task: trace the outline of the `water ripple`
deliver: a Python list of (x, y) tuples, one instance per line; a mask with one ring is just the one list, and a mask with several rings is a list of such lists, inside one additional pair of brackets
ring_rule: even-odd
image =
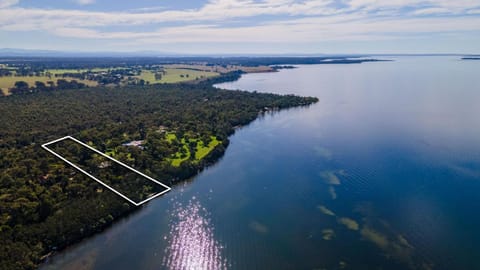
[(163, 264), (167, 269), (227, 269), (228, 265), (227, 260), (221, 256), (223, 247), (214, 237), (214, 227), (211, 223), (208, 212), (203, 208), (198, 200), (194, 198), (189, 200), (187, 205), (185, 206), (180, 203), (176, 203), (172, 214), (172, 220), (168, 237), (168, 245), (163, 260)]

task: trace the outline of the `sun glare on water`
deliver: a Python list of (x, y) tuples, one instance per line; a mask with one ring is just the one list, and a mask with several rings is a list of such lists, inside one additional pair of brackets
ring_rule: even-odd
[(168, 244), (163, 261), (163, 265), (169, 269), (228, 269), (227, 260), (222, 257), (222, 252), (223, 246), (214, 238), (213, 229), (206, 209), (202, 207), (199, 201), (194, 198), (185, 206), (179, 203), (175, 205), (172, 215), (172, 220), (168, 237)]

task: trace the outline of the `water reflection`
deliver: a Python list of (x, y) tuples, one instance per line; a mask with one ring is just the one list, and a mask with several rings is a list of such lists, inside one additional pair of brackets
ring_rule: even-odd
[(168, 244), (163, 261), (163, 265), (169, 269), (227, 269), (228, 265), (227, 260), (221, 256), (223, 247), (214, 237), (214, 228), (210, 220), (208, 212), (206, 210), (194, 196), (186, 205), (176, 202), (172, 214), (172, 220), (168, 237)]

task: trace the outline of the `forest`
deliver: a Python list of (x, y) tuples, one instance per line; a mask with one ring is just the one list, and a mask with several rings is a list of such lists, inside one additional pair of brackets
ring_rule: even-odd
[[(70, 89), (53, 89), (25, 94), (0, 97), (0, 269), (34, 269), (49, 255), (104, 229), (120, 218), (139, 209), (91, 179), (85, 176), (41, 148), (42, 144), (64, 136), (70, 135), (170, 186), (178, 182), (192, 177), (221, 157), (229, 143), (228, 137), (235, 132), (235, 127), (246, 125), (266, 111), (297, 106), (307, 106), (318, 101), (313, 97), (222, 90), (212, 87), (214, 83), (236, 79), (241, 75), (238, 71), (196, 83), (142, 85), (114, 87), (97, 87)], [(80, 151), (72, 148), (73, 153), (78, 153), (79, 162), (84, 158)], [(135, 184), (129, 192), (136, 193)]]

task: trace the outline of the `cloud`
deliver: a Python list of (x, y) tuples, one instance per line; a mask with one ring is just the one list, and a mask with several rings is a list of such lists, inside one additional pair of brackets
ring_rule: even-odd
[(148, 12), (166, 10), (166, 7), (162, 6), (154, 6), (150, 7), (147, 7), (137, 8), (129, 10), (129, 11), (134, 12)]
[(0, 8), (6, 8), (12, 6), (13, 6), (19, 3), (19, 0), (0, 0)]
[[(0, 9), (0, 31), (32, 31), (47, 32), (59, 37), (106, 40), (134, 40), (139, 43), (152, 44), (183, 42), (243, 42), (248, 41), (254, 43), (318, 43), (328, 41), (352, 41), (392, 39), (421, 34), (442, 33), (480, 32), (480, 17), (471, 14), (478, 14), (480, 7), (479, 0), (426, 0), (422, 1), (414, 0), (345, 0), (343, 5), (337, 5), (335, 0), (266, 0), (262, 1), (246, 0), (211, 0), (198, 9), (170, 10), (146, 9), (123, 12), (108, 12), (67, 9), (52, 9), (24, 8), (12, 6), (19, 1), (0, 0), (0, 5), (7, 5), (5, 9)], [(74, 0), (80, 4), (94, 3), (94, 0)], [(143, 30), (131, 31), (132, 26), (139, 26)], [(408, 11), (403, 11), (404, 7), (409, 7)], [(239, 23), (232, 24), (233, 20)]]
[[(171, 22), (187, 24), (192, 23), (209, 22), (222, 23), (231, 21), (235, 19), (244, 19), (267, 15), (274, 16), (283, 16), (286, 20), (293, 16), (314, 17), (327, 17), (332, 16), (347, 17), (352, 14), (362, 16), (366, 19), (378, 16), (397, 16), (401, 5), (413, 5), (419, 1), (411, 0), (394, 0), (388, 1), (366, 0), (351, 0), (346, 7), (334, 8), (332, 0), (308, 0), (300, 2), (289, 0), (280, 0), (276, 1), (268, 0), (260, 2), (248, 0), (213, 0), (208, 2), (202, 7), (198, 9), (132, 12), (106, 12), (75, 10), (42, 9), (26, 8), (12, 8), (0, 10), (0, 25), (28, 24), (36, 25), (40, 28), (57, 27), (90, 27), (144, 25), (151, 25)], [(412, 13), (412, 15), (424, 14), (428, 12), (441, 10), (447, 12), (460, 7), (474, 9), (475, 5), (467, 5), (468, 0), (457, 0), (461, 3), (452, 4), (448, 1), (438, 0), (437, 7), (423, 7), (417, 9), (418, 14)], [(260, 19), (251, 21), (260, 24), (268, 22)], [(376, 9), (377, 13), (366, 13), (362, 11)], [(78, 2), (89, 3), (93, 0), (75, 0)]]
[(95, 0), (74, 0), (77, 4), (82, 5), (87, 5), (95, 3)]
[(433, 7), (445, 8), (453, 12), (454, 11), (460, 9), (465, 9), (477, 6), (479, 6), (480, 4), (478, 0), (454, 0), (456, 1), (448, 0), (391, 0), (387, 1), (381, 0), (351, 0), (347, 2), (350, 7), (355, 8), (363, 8), (371, 10), (377, 9), (396, 8), (408, 7), (416, 9), (416, 8)]
[(448, 14), (449, 12), (449, 10), (445, 8), (442, 8), (437, 7), (433, 8), (427, 8), (415, 10), (413, 13), (415, 15), (424, 15), (441, 14)]
[(18, 22), (18, 15), (34, 24), (48, 23), (54, 26), (88, 27), (118, 25), (141, 25), (170, 22), (179, 22), (226, 21), (238, 18), (247, 18), (265, 15), (302, 16), (300, 15), (310, 16), (314, 15), (319, 16), (325, 16), (334, 14), (336, 10), (330, 7), (331, 0), (309, 0), (298, 3), (290, 0), (270, 1), (259, 2), (240, 0), (214, 0), (209, 2), (199, 9), (175, 10), (169, 10), (158, 12), (105, 12), (74, 10), (21, 8), (9, 9), (0, 11), (0, 25)]
[(470, 15), (473, 15), (480, 14), (480, 8), (476, 9), (472, 9), (467, 11), (466, 13)]

